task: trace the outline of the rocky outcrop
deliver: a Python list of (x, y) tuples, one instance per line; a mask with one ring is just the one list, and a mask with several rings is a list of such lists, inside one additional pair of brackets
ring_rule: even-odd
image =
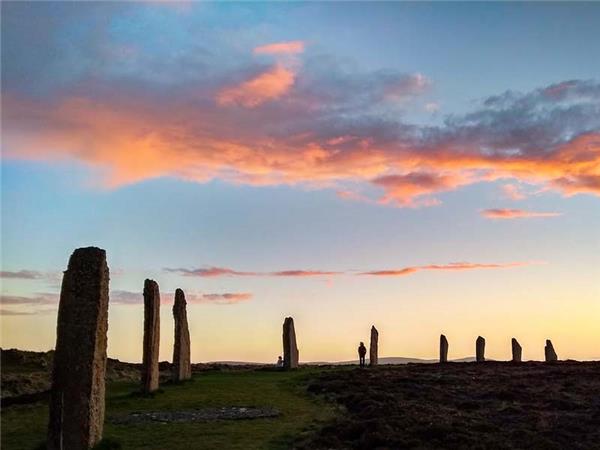
[(440, 354), (439, 361), (440, 363), (444, 363), (448, 362), (448, 351), (449, 345), (446, 337), (442, 334), (441, 336), (440, 334)]
[(294, 369), (298, 367), (299, 363), (299, 352), (297, 346), (294, 322), (292, 317), (288, 317), (284, 319), (283, 330), (283, 365), (284, 369)]
[(107, 354), (108, 305), (109, 299), (109, 271), (104, 250), (93, 247), (76, 249), (71, 256), (67, 268), (63, 276), (57, 323), (57, 336), (52, 375), (48, 433), (47, 448), (51, 450), (77, 450), (91, 448), (102, 439), (105, 408), (105, 381)]
[(378, 330), (372, 325), (370, 338), (369, 361), (369, 366), (378, 366)]
[(175, 293), (175, 298), (173, 307), (173, 311), (175, 330), (175, 334), (173, 355), (172, 376), (173, 381), (183, 381), (191, 378), (190, 339), (187, 316), (185, 295), (181, 289), (177, 289)]
[(476, 341), (476, 361), (479, 362), (484, 362), (485, 360), (485, 340), (483, 337), (479, 336), (478, 337)]
[(144, 283), (144, 289), (143, 293), (144, 301), (144, 326), (143, 351), (141, 381), (141, 390), (145, 393), (150, 393), (159, 389), (159, 368), (158, 364), (159, 354), (160, 330), (160, 297), (158, 284), (155, 280), (146, 279)]

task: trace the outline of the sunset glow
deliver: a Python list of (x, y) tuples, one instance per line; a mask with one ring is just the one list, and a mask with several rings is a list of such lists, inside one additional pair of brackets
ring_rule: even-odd
[(381, 356), (434, 357), (440, 333), (448, 335), (452, 358), (473, 355), (476, 336), (486, 336), (490, 358), (508, 359), (510, 338), (517, 336), (527, 359), (540, 359), (545, 339), (551, 338), (563, 358), (600, 359), (600, 77), (598, 52), (600, 8), (592, 4), (529, 4), (313, 3), (244, 3), (108, 2), (38, 3), (6, 2), (2, 4), (2, 301), (2, 346), (45, 351), (54, 345), (58, 296), (63, 272), (73, 248), (92, 245), (106, 249), (110, 274), (109, 356), (137, 362), (141, 358), (144, 278), (153, 278), (160, 286), (162, 310), (161, 358), (169, 359), (172, 325), (171, 307), (176, 287), (185, 290), (188, 301), (193, 360), (275, 361), (280, 352), (283, 317), (294, 316), (301, 361), (351, 360), (357, 342), (367, 340), (371, 324), (379, 328)]

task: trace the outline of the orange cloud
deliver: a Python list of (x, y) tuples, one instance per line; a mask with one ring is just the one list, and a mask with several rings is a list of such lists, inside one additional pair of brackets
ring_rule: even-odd
[(268, 54), (272, 55), (279, 54), (296, 54), (304, 52), (305, 45), (303, 41), (296, 40), (298, 41), (291, 41), (275, 43), (265, 45), (257, 47), (252, 51), (256, 54)]
[(529, 218), (533, 218), (556, 217), (562, 215), (561, 213), (551, 212), (542, 212), (528, 211), (520, 209), (488, 209), (481, 211), (481, 215), (489, 219), (512, 219)]
[(415, 266), (396, 269), (392, 269), (364, 272), (358, 274), (361, 275), (377, 276), (392, 277), (412, 275), (417, 272), (429, 270), (440, 271), (459, 271), (481, 269), (499, 269), (526, 266), (533, 263), (516, 262), (500, 264), (496, 263), (480, 263), (456, 262), (443, 265), (431, 264), (433, 265)]
[(238, 85), (222, 89), (217, 95), (216, 99), (219, 106), (226, 106), (237, 105), (252, 108), (256, 107), (268, 101), (276, 100), (286, 94), (295, 82), (295, 73), (290, 69), (285, 67), (281, 64), (276, 64), (268, 70), (258, 75), (253, 78)]
[[(398, 207), (416, 207), (439, 204), (438, 194), (481, 182), (489, 182), (508, 178), (558, 191), (568, 196), (582, 193), (600, 195), (600, 131), (585, 132), (566, 140), (555, 136), (530, 138), (524, 134), (505, 132), (506, 125), (502, 121), (492, 127), (486, 111), (478, 126), (476, 116), (432, 130), (374, 121), (371, 116), (345, 118), (356, 110), (347, 111), (344, 101), (319, 98), (308, 107), (304, 97), (291, 88), (296, 76), (292, 70), (279, 64), (242, 85), (217, 90), (221, 104), (239, 104), (250, 108), (217, 108), (209, 99), (214, 98), (214, 91), (208, 88), (190, 100), (189, 92), (177, 92), (167, 95), (111, 90), (106, 93), (93, 86), (85, 91), (97, 96), (66, 95), (55, 100), (25, 99), (3, 94), (3, 158), (47, 161), (76, 160), (98, 170), (103, 186), (114, 187), (158, 177), (171, 177), (203, 183), (216, 178), (235, 183), (258, 185), (301, 184), (337, 190), (348, 183), (379, 188), (381, 196), (373, 202)], [(253, 107), (284, 95), (286, 102), (272, 102), (265, 108)], [(358, 199), (347, 191), (339, 191), (342, 198)], [(543, 138), (551, 142), (538, 147), (537, 141)], [(549, 134), (556, 128), (548, 126)]]
[(430, 172), (412, 172), (404, 175), (390, 175), (374, 179), (373, 183), (384, 188), (386, 193), (379, 202), (383, 204), (394, 204), (400, 206), (432, 206), (439, 203), (435, 198), (427, 197), (428, 195), (444, 191), (455, 189), (460, 186), (469, 183), (469, 176), (465, 173), (456, 173), (442, 174)]

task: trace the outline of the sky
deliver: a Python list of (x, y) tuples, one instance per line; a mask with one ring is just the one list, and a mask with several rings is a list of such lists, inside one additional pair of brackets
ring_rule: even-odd
[(54, 347), (58, 296), (63, 271), (74, 248), (93, 245), (106, 249), (110, 271), (109, 356), (129, 361), (141, 361), (144, 278), (156, 279), (161, 290), (161, 360), (171, 359), (173, 338), (172, 301), (176, 287), (186, 291), (193, 361), (233, 360), (274, 362), (281, 353), (282, 320), (294, 316), (301, 361), (355, 360), (358, 341), (368, 342), (370, 325), (378, 327), (380, 356), (437, 358), (440, 332), (448, 336), (450, 359), (473, 355), (476, 336), (485, 336), (487, 358), (510, 359), (510, 338), (518, 338), (526, 359), (542, 359), (545, 339), (552, 339), (560, 359), (600, 359), (600, 27), (600, 3), (348, 3), (2, 2), (1, 285), (1, 346), (44, 351)]

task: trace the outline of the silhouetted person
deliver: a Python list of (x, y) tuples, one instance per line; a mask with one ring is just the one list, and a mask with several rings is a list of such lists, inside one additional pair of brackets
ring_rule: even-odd
[(367, 350), (363, 342), (360, 342), (360, 344), (358, 348), (359, 360), (360, 367), (364, 367), (365, 365), (365, 359), (367, 351)]
[(283, 367), (283, 363), (284, 363), (282, 358), (283, 357), (279, 356), (277, 361), (276, 366), (279, 368)]

